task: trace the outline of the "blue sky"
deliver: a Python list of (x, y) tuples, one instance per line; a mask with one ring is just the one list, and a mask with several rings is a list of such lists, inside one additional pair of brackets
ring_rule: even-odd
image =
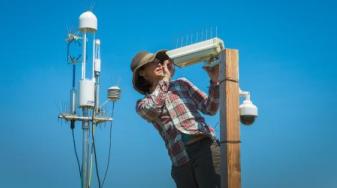
[[(119, 84), (122, 90), (121, 100), (116, 104), (115, 120), (112, 126), (112, 147), (111, 164), (106, 187), (116, 187), (173, 188), (174, 183), (170, 176), (170, 163), (164, 144), (155, 129), (134, 112), (135, 101), (142, 96), (134, 91), (131, 85), (130, 61), (135, 53), (140, 50), (154, 51), (162, 48), (171, 49), (176, 48), (176, 39), (213, 27), (218, 27), (218, 36), (224, 40), (226, 47), (240, 50), (240, 85), (242, 89), (251, 90), (253, 102), (259, 107), (260, 116), (252, 127), (241, 126), (241, 155), (242, 187), (274, 188), (295, 187), (319, 188), (337, 188), (337, 124), (335, 120), (337, 101), (337, 2), (330, 0), (286, 1), (224, 1), (131, 1), (108, 1), (96, 0), (94, 11), (98, 18), (99, 29), (97, 36), (102, 40), (102, 75), (101, 100), (106, 99), (105, 90), (112, 85)], [(22, 187), (80, 187), (79, 175), (77, 170), (69, 126), (57, 119), (57, 115), (68, 102), (71, 79), (71, 67), (65, 62), (67, 26), (76, 29), (78, 24), (78, 16), (92, 4), (90, 0), (62, 1), (31, 1), (1, 0), (0, 5), (1, 28), (0, 63), (0, 81), (2, 88), (0, 94), (2, 100), (0, 134), (0, 186), (13, 188)], [(206, 91), (208, 84), (208, 77), (199, 64), (185, 69), (177, 69), (175, 77), (186, 77), (194, 82), (202, 90)], [(106, 161), (109, 131), (108, 126), (100, 126), (96, 134), (99, 162), (102, 174)], [(75, 129), (77, 143), (80, 148), (82, 131), (79, 125)], [(205, 118), (211, 126), (216, 126), (219, 115)], [(96, 179), (94, 175), (93, 186), (97, 187)]]

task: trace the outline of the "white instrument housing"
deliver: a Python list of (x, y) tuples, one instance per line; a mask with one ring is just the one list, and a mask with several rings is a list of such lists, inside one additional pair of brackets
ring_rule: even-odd
[(93, 80), (83, 79), (84, 80), (80, 80), (80, 93), (79, 97), (80, 107), (94, 107), (94, 92), (95, 82)]
[(215, 63), (218, 58), (218, 57), (222, 50), (224, 50), (224, 43), (221, 39), (217, 38), (212, 38), (214, 39), (211, 39), (196, 43), (186, 46), (171, 50), (167, 51), (166, 54), (173, 60), (174, 64), (180, 67), (183, 67), (191, 65), (197, 63), (202, 62), (206, 62), (206, 66), (208, 63), (213, 64)]

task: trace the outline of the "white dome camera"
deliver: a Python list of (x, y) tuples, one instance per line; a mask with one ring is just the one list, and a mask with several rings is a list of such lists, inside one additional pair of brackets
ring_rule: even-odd
[(244, 96), (245, 98), (245, 99), (241, 105), (239, 106), (240, 116), (240, 121), (245, 125), (250, 125), (254, 122), (258, 115), (258, 108), (251, 102), (250, 98), (250, 94), (249, 92), (240, 90), (240, 96)]

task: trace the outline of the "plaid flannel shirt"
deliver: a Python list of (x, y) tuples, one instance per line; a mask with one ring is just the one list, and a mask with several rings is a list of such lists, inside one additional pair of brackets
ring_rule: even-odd
[(160, 134), (163, 139), (168, 150), (169, 155), (174, 166), (179, 166), (188, 162), (189, 158), (182, 140), (182, 133), (193, 135), (202, 134), (214, 139), (215, 139), (214, 129), (210, 128), (206, 123), (204, 118), (200, 115), (199, 111), (205, 114), (213, 115), (217, 112), (219, 104), (219, 84), (214, 84), (211, 82), (209, 89), (209, 97), (185, 78), (181, 78), (170, 82), (161, 80), (153, 92), (147, 95), (142, 99), (137, 101), (136, 110), (142, 117), (153, 124)]

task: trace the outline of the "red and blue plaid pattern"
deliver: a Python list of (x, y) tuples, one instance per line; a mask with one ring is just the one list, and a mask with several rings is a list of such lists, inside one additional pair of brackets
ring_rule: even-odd
[(136, 110), (142, 117), (153, 124), (156, 128), (165, 142), (170, 157), (173, 163), (173, 165), (178, 166), (182, 165), (188, 162), (189, 160), (188, 154), (186, 153), (184, 144), (182, 140), (182, 133), (191, 135), (202, 134), (214, 139), (215, 139), (214, 130), (207, 125), (204, 119), (199, 112), (210, 115), (213, 115), (217, 112), (219, 104), (219, 84), (211, 84), (209, 88), (209, 94), (208, 96), (191, 83), (190, 81), (185, 78), (182, 78), (169, 82), (161, 80), (156, 89), (150, 94), (146, 95), (144, 99), (137, 101)]

